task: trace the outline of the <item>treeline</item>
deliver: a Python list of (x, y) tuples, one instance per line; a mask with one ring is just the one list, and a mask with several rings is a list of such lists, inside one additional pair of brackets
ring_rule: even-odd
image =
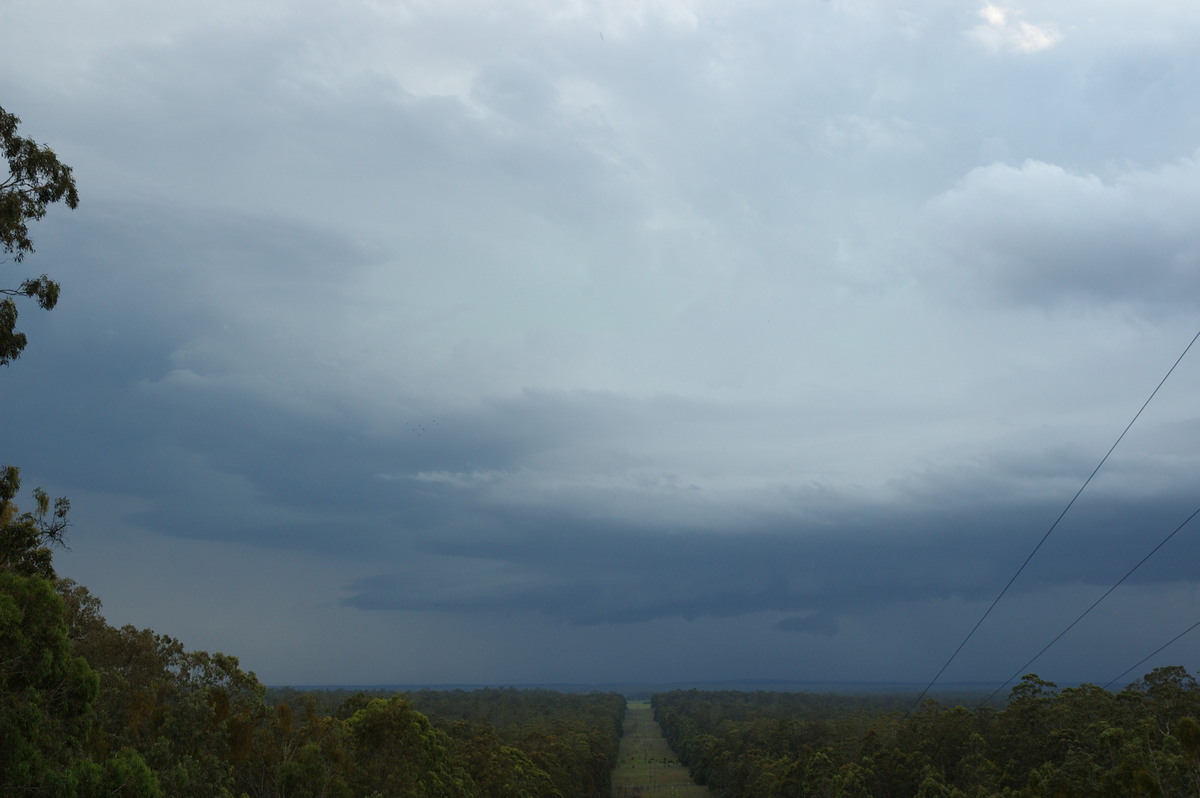
[[(469, 752), (499, 745), (500, 750), (512, 749), (528, 757), (537, 770), (546, 773), (551, 790), (528, 795), (561, 795), (565, 798), (610, 798), (612, 773), (617, 761), (625, 710), (624, 696), (608, 693), (566, 694), (545, 690), (486, 689), (470, 691), (420, 691), (409, 695), (409, 700), (453, 740), (465, 742)], [(516, 795), (511, 792), (493, 791), (486, 795)]]
[(654, 696), (653, 707), (668, 741), (695, 778), (724, 798), (968, 798), (1065, 796), (1195, 798), (1200, 789), (1200, 687), (1184, 667), (1158, 668), (1116, 694), (1092, 685), (1060, 689), (1030, 673), (1014, 688), (1004, 709), (948, 707), (928, 699), (911, 715), (882, 701), (808, 694), (675, 691)]
[[(543, 689), (490, 688), (473, 690), (427, 690), (389, 695), (407, 702), (447, 738), (456, 757), (468, 764), (480, 796), (504, 796), (606, 798), (611, 791), (611, 774), (615, 765), (625, 710), (625, 698), (612, 693), (569, 694)], [(267, 692), (289, 708), (303, 707), (308, 714), (318, 707), (331, 707), (335, 716), (344, 717), (388, 694), (384, 691), (321, 690), (302, 692), (286, 688)]]
[(290, 701), (273, 702), (253, 673), (242, 670), (236, 657), (188, 650), (176, 639), (144, 628), (110, 626), (102, 616), (100, 601), (79, 584), (55, 578), (43, 514), (19, 514), (11, 499), (15, 484), (0, 489), (0, 796), (68, 798), (236, 798), (607, 798), (624, 710), (624, 698), (611, 694), (572, 695), (543, 691), (493, 690), (382, 695), (348, 694), (333, 706), (320, 707), (319, 694), (289, 694)]

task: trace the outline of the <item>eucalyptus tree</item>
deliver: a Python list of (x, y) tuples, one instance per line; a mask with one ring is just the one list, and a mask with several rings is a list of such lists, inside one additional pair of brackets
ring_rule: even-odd
[[(0, 247), (12, 262), (20, 263), (34, 248), (29, 229), (29, 223), (43, 218), (52, 204), (61, 202), (73, 209), (77, 207), (79, 198), (71, 167), (61, 163), (52, 149), (16, 133), (21, 119), (0, 107), (0, 144), (7, 167), (7, 175), (0, 179)], [(15, 286), (0, 283), (0, 338), (0, 365), (4, 365), (19, 357), (27, 342), (26, 335), (16, 330), (18, 311), (14, 297), (32, 298), (41, 308), (48, 310), (56, 306), (59, 296), (60, 285), (43, 274), (23, 279)]]
[[(62, 163), (51, 148), (16, 133), (21, 119), (0, 107), (0, 146), (8, 173), (0, 178), (0, 251), (3, 255), (0, 265), (9, 262), (20, 263), (34, 248), (28, 224), (43, 218), (52, 204), (61, 202), (73, 209), (78, 206), (79, 198), (71, 167)], [(39, 490), (34, 492), (36, 512), (19, 515), (13, 502), (20, 485), (19, 471), (14, 465), (0, 466), (0, 568), (39, 572), (48, 578), (53, 578), (47, 544), (61, 543), (69, 504), (66, 499), (55, 499), (52, 511), (49, 497)], [(18, 309), (15, 298), (28, 298), (47, 311), (57, 304), (61, 287), (45, 274), (10, 281), (0, 273), (0, 365), (6, 365), (20, 356), (27, 343), (26, 335), (17, 330)]]

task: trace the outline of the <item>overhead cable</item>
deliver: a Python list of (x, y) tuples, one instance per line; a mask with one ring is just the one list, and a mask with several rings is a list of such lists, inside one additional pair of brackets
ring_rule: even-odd
[(1200, 336), (1198, 331), (1112, 445), (1026, 558), (926, 687), (918, 696), (909, 712), (916, 708), (956, 658), (1037, 553), (1102, 467), (1153, 399)]
[(1122, 577), (1110, 587), (1073, 621), (1010, 677), (998, 686), (995, 690), (979, 703), (978, 707), (982, 707), (1006, 686), (1028, 671), (1029, 667), (1064, 636), (1124, 582), (1172, 538), (1200, 513), (1199, 507), (1171, 532)]
[(1198, 621), (1191, 626), (1160, 647), (1104, 685), (1102, 689), (1107, 690), (1109, 687), (1123, 678), (1132, 671), (1140, 667), (1146, 662), (1198, 627), (1200, 627), (1200, 621)]

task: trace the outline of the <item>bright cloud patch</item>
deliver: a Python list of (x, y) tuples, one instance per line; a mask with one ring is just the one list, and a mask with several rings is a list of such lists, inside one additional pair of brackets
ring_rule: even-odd
[(979, 13), (985, 23), (972, 29), (971, 35), (994, 52), (1006, 51), (1033, 53), (1046, 50), (1057, 44), (1063, 37), (1054, 25), (1049, 23), (1038, 25), (1016, 18), (1019, 13), (988, 2)]

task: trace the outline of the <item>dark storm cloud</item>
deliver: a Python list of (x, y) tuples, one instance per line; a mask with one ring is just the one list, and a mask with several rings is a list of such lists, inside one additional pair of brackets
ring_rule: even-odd
[[(955, 596), (970, 603), (987, 600), (1031, 547), (1090, 465), (1083, 453), (1057, 448), (1034, 455), (994, 457), (974, 467), (915, 472), (893, 484), (894, 496), (878, 500), (809, 483), (755, 490), (730, 502), (694, 485), (673, 483), (653, 470), (639, 480), (627, 475), (648, 462), (628, 442), (690, 429), (709, 435), (760, 426), (759, 412), (670, 397), (637, 400), (604, 393), (533, 391), (458, 407), (423, 406), (419, 395), (404, 400), (410, 420), (385, 434), (367, 434), (353, 409), (282, 410), (274, 396), (230, 390), (194, 371), (180, 377), (170, 354), (214, 330), (198, 313), (189, 326), (167, 326), (176, 339), (150, 335), (121, 350), (125, 367), (100, 382), (82, 364), (112, 357), (90, 349), (106, 336), (62, 329), (54, 335), (89, 342), (72, 354), (88, 384), (55, 393), (64, 420), (86, 418), (80, 400), (121, 408), (101, 426), (68, 421), (71, 446), (102, 447), (120, 467), (90, 480), (98, 489), (159, 494), (156, 504), (129, 517), (138, 524), (177, 538), (236, 542), (358, 560), (396, 558), (404, 567), (349, 584), (345, 605), (370, 610), (490, 612), (528, 611), (574, 625), (635, 623), (664, 618), (734, 617), (766, 612), (796, 613), (775, 624), (780, 631), (833, 635), (841, 618), (902, 603)], [(297, 230), (277, 231), (219, 219), (159, 223), (174, 230), (173, 244), (138, 259), (193, 286), (199, 297), (241, 296), (246, 286), (287, 296), (294, 268), (331, 291), (370, 257)], [(1173, 459), (1149, 490), (1128, 479), (1109, 481), (1119, 496), (1082, 504), (1018, 587), (1022, 591), (1068, 584), (1104, 585), (1149, 549), (1148, 541), (1185, 517), (1187, 478), (1169, 449), (1195, 432), (1191, 422), (1144, 436), (1154, 450), (1165, 446)], [(116, 286), (92, 286), (97, 298), (86, 318), (94, 331), (165, 324), (152, 273), (142, 275), (141, 320), (114, 313)], [(225, 287), (203, 279), (203, 265), (244, 257), (241, 282)], [(1178, 556), (1138, 575), (1141, 581), (1190, 579)], [(556, 485), (556, 477), (577, 473), (616, 475), (613, 484)], [(35, 471), (65, 458), (63, 451), (38, 454), (31, 434), (25, 459)], [(30, 400), (45, 393), (36, 366), (27, 375)], [(260, 261), (246, 254), (283, 240), (291, 244)], [(58, 467), (59, 481), (83, 480), (83, 475)], [(135, 249), (132, 239), (112, 245), (113, 252)], [(1131, 464), (1118, 458), (1108, 468), (1119, 474)], [(275, 273), (252, 265), (284, 263)], [(105, 239), (95, 227), (82, 240)], [(321, 327), (300, 327), (315, 338)], [(210, 244), (213, 229), (226, 233)]]
[[(743, 518), (737, 529), (650, 528), (581, 519), (565, 513), (546, 514), (487, 508), (488, 527), (479, 538), (471, 530), (443, 529), (421, 539), (407, 570), (373, 577), (351, 586), (347, 604), (366, 609), (416, 610), (425, 609), (497, 611), (530, 610), (573, 624), (626, 623), (666, 617), (732, 616), (770, 611), (808, 613), (779, 623), (781, 630), (830, 634), (836, 618), (901, 603), (953, 596), (972, 603), (991, 598), (1024, 559), (1061, 509), (1050, 500), (996, 499), (995, 474), (976, 474), (979, 484), (964, 496), (955, 493), (971, 487), (968, 480), (922, 487), (922, 503), (902, 501), (869, 503), (854, 497), (824, 498), (819, 526), (802, 517)], [(1017, 593), (1075, 584), (1104, 587), (1118, 579), (1193, 511), (1200, 496), (1179, 488), (1133, 499), (1089, 496), (1063, 523), (1017, 585)], [(1140, 582), (1195, 581), (1180, 564), (1200, 552), (1200, 529), (1187, 529), (1137, 575)], [(457, 503), (473, 503), (468, 493)]]
[[(70, 312), (53, 316), (30, 309), (20, 317), (33, 342), (30, 352), (7, 381), (9, 406), (54, 417), (58, 434), (49, 440), (34, 427), (15, 428), (7, 443), (11, 457), (38, 471), (42, 462), (55, 463), (59, 480), (90, 482), (103, 489), (127, 490), (144, 483), (159, 485), (173, 477), (161, 460), (173, 449), (178, 455), (202, 440), (216, 460), (221, 446), (280, 435), (283, 417), (269, 409), (226, 395), (219, 368), (205, 350), (237, 356), (239, 341), (252, 334), (245, 314), (295, 313), (297, 329), (318, 352), (324, 324), (312, 295), (325, 302), (345, 297), (340, 287), (369, 258), (343, 239), (279, 221), (191, 209), (176, 214), (140, 204), (109, 202), (46, 225), (37, 257), (65, 286), (59, 307)], [(101, 453), (114, 466), (100, 469), (69, 453), (81, 450)], [(43, 346), (57, 350), (53, 359), (42, 356)], [(193, 354), (184, 365), (177, 358), (183, 350)], [(171, 391), (170, 383), (187, 383), (184, 390)]]
[(815, 612), (810, 614), (801, 616), (790, 616), (777, 622), (774, 627), (779, 631), (803, 633), (826, 636), (832, 636), (838, 631), (839, 625), (836, 614), (821, 612)]

